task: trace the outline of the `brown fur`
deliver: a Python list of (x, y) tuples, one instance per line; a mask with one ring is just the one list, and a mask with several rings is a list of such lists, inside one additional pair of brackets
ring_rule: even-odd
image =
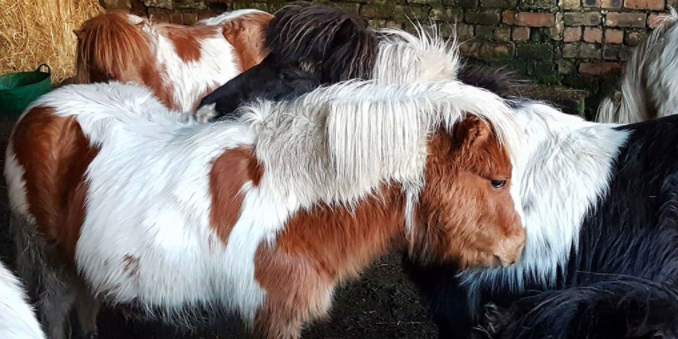
[(201, 54), (201, 41), (210, 37), (216, 36), (221, 28), (214, 26), (199, 25), (193, 26), (188, 26), (169, 24), (159, 24), (154, 26), (158, 32), (172, 41), (178, 56), (186, 63), (200, 60)]
[(26, 184), (26, 190), (30, 213), (35, 217), (40, 232), (44, 234), (47, 240), (54, 243), (69, 262), (74, 258), (76, 245), (84, 218), (86, 197), (88, 186), (85, 180), (85, 171), (99, 151), (89, 146), (88, 141), (74, 117), (64, 118), (55, 116), (52, 107), (35, 107), (18, 123), (12, 137), (13, 149), (18, 162), (25, 170), (23, 179)]
[(239, 218), (244, 196), (244, 192), (241, 191), (243, 187), (248, 181), (252, 181), (253, 185), (257, 186), (263, 174), (263, 170), (254, 155), (251, 149), (246, 147), (239, 147), (237, 148), (228, 150), (223, 154), (214, 162), (210, 176), (210, 186), (212, 198), (211, 221), (212, 226), (221, 240), (225, 243), (227, 243), (230, 232)]
[[(421, 195), (420, 221), (428, 226), (415, 228), (413, 243), (415, 257), (425, 261), (457, 260), (462, 267), (506, 265), (518, 260), (525, 241), (525, 232), (515, 211), (514, 203), (510, 194), (511, 162), (506, 150), (501, 148), (490, 127), (474, 118), (470, 118), (455, 127), (455, 138), (449, 138), (443, 133), (437, 133), (429, 143), (430, 154), (427, 160), (426, 180), (427, 184)], [(502, 190), (492, 188), (489, 180), (509, 180)], [(455, 211), (455, 213), (444, 213), (448, 211)]]
[(252, 13), (237, 18), (223, 25), (223, 35), (232, 45), (238, 54), (241, 68), (243, 72), (258, 64), (265, 58), (268, 53), (268, 49), (265, 44), (265, 30), (273, 16), (267, 13)]
[(80, 83), (87, 83), (106, 82), (110, 80), (117, 80), (123, 82), (133, 82), (148, 86), (160, 100), (169, 108), (175, 110), (179, 108), (172, 98), (172, 88), (171, 84), (163, 82), (162, 75), (166, 70), (158, 69), (150, 38), (143, 30), (145, 26), (151, 24), (145, 20), (136, 26), (130, 23), (127, 12), (120, 10), (112, 10), (87, 20), (75, 33), (78, 37), (77, 52), (77, 70), (75, 82)]
[(445, 260), (457, 260), (465, 266), (496, 266), (517, 261), (525, 241), (525, 233), (515, 212), (509, 191), (510, 183), (498, 190), (491, 187), (490, 179), (509, 179), (512, 171), (509, 155), (500, 146), (490, 127), (472, 117), (456, 126), (453, 137), (441, 130), (432, 137), (429, 144), (426, 173), (427, 184), (421, 193), (420, 204), (416, 213), (420, 221), (411, 235), (405, 236), (404, 231), (405, 196), (399, 186), (382, 187), (381, 194), (369, 196), (354, 209), (341, 206), (320, 205), (297, 213), (278, 237), (274, 248), (264, 244), (258, 249), (255, 259), (255, 278), (267, 292), (267, 300), (256, 316), (254, 332), (256, 338), (298, 338), (302, 325), (327, 315), (335, 286), (339, 283), (355, 277), (393, 244), (409, 245), (410, 254), (424, 261)]
[(278, 237), (276, 247), (260, 246), (255, 259), (255, 278), (269, 294), (264, 307), (258, 312), (255, 324), (255, 336), (263, 338), (295, 338), (299, 336), (300, 325), (326, 315), (331, 303), (332, 291), (337, 283), (357, 276), (366, 266), (385, 253), (393, 242), (403, 238), (405, 200), (398, 187), (383, 187), (383, 196), (369, 196), (352, 211), (344, 207), (318, 206), (308, 211), (300, 211), (289, 222), (283, 233)]

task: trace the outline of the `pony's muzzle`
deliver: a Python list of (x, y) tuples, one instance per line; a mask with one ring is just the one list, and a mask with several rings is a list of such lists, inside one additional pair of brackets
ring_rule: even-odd
[(521, 229), (514, 235), (510, 236), (502, 241), (500, 245), (494, 253), (495, 267), (506, 267), (516, 263), (520, 260), (525, 246), (526, 241), (525, 230)]

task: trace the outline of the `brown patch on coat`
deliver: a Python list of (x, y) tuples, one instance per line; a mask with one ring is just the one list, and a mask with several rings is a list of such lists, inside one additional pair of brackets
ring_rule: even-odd
[(384, 187), (381, 195), (373, 195), (363, 200), (353, 211), (343, 206), (320, 205), (308, 210), (299, 211), (288, 223), (284, 230), (278, 237), (274, 248), (262, 243), (257, 251), (255, 258), (255, 278), (267, 293), (267, 300), (256, 316), (254, 332), (256, 338), (282, 337), (287, 338), (299, 337), (301, 325), (325, 316), (330, 307), (333, 290), (337, 283), (355, 277), (371, 263), (386, 252), (397, 239), (404, 239), (404, 212), (405, 200), (399, 187)]
[(67, 260), (73, 260), (85, 213), (85, 201), (88, 190), (85, 172), (91, 162), (97, 155), (98, 149), (91, 147), (75, 117), (59, 117), (54, 114), (54, 109), (49, 107), (34, 107), (16, 125), (12, 139), (12, 146), (18, 162), (24, 169), (23, 177), (30, 213), (35, 217), (39, 231), (64, 254)]
[(242, 72), (246, 71), (252, 67), (258, 64), (265, 58), (268, 53), (268, 49), (265, 44), (265, 30), (269, 22), (274, 16), (267, 13), (248, 13), (223, 24), (223, 35), (235, 49), (238, 55)]
[(219, 35), (219, 27), (203, 25), (189, 26), (170, 24), (159, 24), (155, 26), (159, 34), (160, 34), (168, 38), (174, 44), (177, 55), (186, 63), (199, 61), (201, 57), (201, 44), (204, 40)]
[(251, 148), (247, 147), (238, 147), (226, 151), (214, 161), (210, 175), (210, 190), (212, 198), (211, 217), (211, 226), (225, 245), (228, 241), (228, 238), (233, 227), (239, 219), (244, 197), (242, 190), (245, 184), (250, 180), (254, 186), (258, 186), (263, 174), (263, 169), (259, 164)]
[[(508, 154), (500, 145), (491, 127), (475, 118), (469, 118), (455, 126), (453, 136), (441, 130), (432, 137), (428, 145), (429, 153), (425, 175), (427, 184), (421, 193), (418, 215), (419, 222), (427, 227), (415, 227), (410, 255), (424, 262), (451, 260), (455, 260), (463, 267), (490, 267), (509, 264), (519, 260), (525, 241), (525, 230), (515, 209), (514, 202), (510, 193), (512, 164)], [(506, 185), (501, 189), (492, 188), (491, 180), (507, 180)]]

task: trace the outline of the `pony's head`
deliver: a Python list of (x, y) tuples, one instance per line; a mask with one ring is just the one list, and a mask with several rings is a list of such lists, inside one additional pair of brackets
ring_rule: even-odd
[(519, 203), (511, 193), (512, 162), (507, 150), (500, 143), (491, 126), (475, 117), (470, 117), (456, 124), (451, 134), (441, 129), (430, 138), (425, 173), (426, 184), (421, 193), (418, 221), (427, 226), (413, 229), (414, 258), (429, 262), (453, 260), (466, 269), (476, 266), (492, 267), (509, 265), (519, 261), (525, 242), (525, 231), (517, 208)]
[(242, 73), (202, 99), (197, 114), (206, 116), (223, 118), (227, 117), (243, 104), (259, 99), (278, 101), (292, 99), (313, 90), (321, 85), (320, 74), (315, 72), (306, 71), (296, 65), (284, 64), (278, 62), (275, 55), (268, 55), (261, 63), (251, 68), (246, 72)]
[(77, 37), (77, 58), (76, 83), (104, 82), (109, 80), (134, 81), (141, 83), (154, 71), (153, 66), (155, 61), (153, 38), (154, 33), (150, 22), (146, 19), (133, 15), (121, 10), (112, 10), (94, 17), (84, 22), (80, 29), (74, 31)]
[(372, 75), (372, 69), (376, 55), (377, 42), (375, 34), (367, 28), (363, 20), (335, 6), (324, 6), (307, 3), (295, 3), (286, 6), (276, 12), (266, 31), (266, 42), (272, 53), (276, 54), (280, 62), (285, 64), (299, 62), (305, 69), (320, 73), (322, 83), (334, 83), (345, 80), (354, 79), (370, 79)]

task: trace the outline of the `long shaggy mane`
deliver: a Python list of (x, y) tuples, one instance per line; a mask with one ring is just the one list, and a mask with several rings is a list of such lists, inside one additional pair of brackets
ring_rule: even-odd
[(139, 25), (131, 24), (129, 14), (121, 10), (114, 10), (103, 13), (88, 20), (74, 33), (78, 36), (77, 51), (77, 66), (76, 83), (89, 83), (97, 80), (92, 78), (93, 73), (105, 76), (114, 77), (123, 73), (131, 66), (143, 64), (152, 57), (152, 43), (149, 35), (143, 30), (151, 26), (147, 20), (139, 17)]
[(279, 58), (281, 62), (295, 63), (300, 62), (306, 67), (315, 69), (323, 74), (323, 82), (332, 83), (352, 79), (370, 79), (376, 55), (377, 41), (375, 33), (368, 29), (362, 19), (336, 6), (315, 5), (308, 3), (299, 2), (288, 5), (276, 12), (266, 31), (266, 42), (272, 54)]

